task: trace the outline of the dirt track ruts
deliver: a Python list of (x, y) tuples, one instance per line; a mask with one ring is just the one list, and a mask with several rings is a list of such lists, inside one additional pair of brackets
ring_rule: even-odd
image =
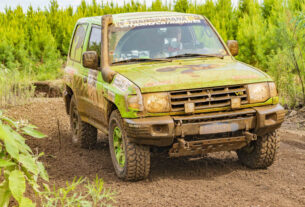
[(138, 182), (123, 182), (116, 177), (112, 165), (107, 143), (101, 134), (99, 143), (93, 150), (78, 149), (72, 145), (68, 117), (65, 112), (64, 104), (61, 98), (37, 98), (30, 104), (12, 107), (5, 110), (5, 113), (17, 119), (26, 119), (39, 127), (41, 131), (48, 135), (47, 139), (38, 140), (30, 139), (28, 143), (34, 151), (45, 152), (43, 160), (51, 179), (51, 183), (63, 186), (66, 180), (70, 181), (76, 176), (83, 176), (93, 180), (97, 174), (104, 179), (106, 186), (118, 192), (116, 205), (121, 206), (284, 206), (305, 206), (305, 132), (281, 129), (279, 134), (281, 141), (277, 162), (266, 170), (251, 170), (241, 165), (238, 160), (235, 152), (224, 152), (211, 154), (207, 157), (195, 159), (185, 158), (170, 159), (165, 155), (153, 154), (151, 161), (151, 173), (148, 179)]

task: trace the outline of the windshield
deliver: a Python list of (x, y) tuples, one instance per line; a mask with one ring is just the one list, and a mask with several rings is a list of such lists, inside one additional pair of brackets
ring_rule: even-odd
[(189, 54), (217, 55), (222, 56), (227, 55), (226, 51), (218, 37), (213, 30), (205, 20), (201, 20), (197, 23), (177, 24), (170, 24), (150, 26), (142, 26), (131, 28), (111, 27), (109, 37), (110, 37), (109, 46), (109, 51), (111, 63), (126, 60), (140, 58), (147, 59), (168, 58), (173, 57), (178, 55)]

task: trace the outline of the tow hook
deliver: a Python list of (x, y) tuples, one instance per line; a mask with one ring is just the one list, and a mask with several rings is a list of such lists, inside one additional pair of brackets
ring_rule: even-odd
[(183, 139), (179, 138), (181, 139), (178, 139), (179, 147), (183, 149), (189, 149), (189, 142), (187, 142)]
[(247, 144), (249, 144), (251, 141), (256, 140), (257, 140), (257, 135), (249, 132), (247, 130), (245, 133), (244, 131), (244, 135), (246, 139)]

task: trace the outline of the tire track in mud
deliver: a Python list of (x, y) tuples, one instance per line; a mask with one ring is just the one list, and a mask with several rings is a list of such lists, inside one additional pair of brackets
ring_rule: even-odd
[(298, 136), (290, 131), (280, 130), (281, 141), (278, 159), (268, 170), (251, 170), (241, 165), (238, 160), (235, 152), (223, 152), (211, 154), (202, 158), (168, 158), (166, 154), (152, 154), (151, 165), (151, 173), (148, 179), (138, 182), (124, 182), (116, 178), (112, 164), (107, 141), (103, 135), (99, 133), (99, 142), (92, 150), (78, 149), (71, 144), (71, 135), (69, 127), (69, 119), (65, 112), (64, 104), (61, 98), (38, 98), (26, 105), (13, 107), (5, 110), (6, 114), (18, 119), (26, 119), (39, 127), (41, 131), (47, 134), (48, 138), (40, 140), (28, 139), (28, 144), (36, 151), (40, 152), (44, 151), (45, 155), (42, 160), (49, 172), (51, 183), (60, 186), (65, 185), (66, 179), (70, 181), (76, 176), (83, 176), (93, 180), (97, 174), (104, 179), (106, 187), (117, 190), (117, 206), (243, 206), (305, 206), (305, 152), (304, 143), (305, 137)]

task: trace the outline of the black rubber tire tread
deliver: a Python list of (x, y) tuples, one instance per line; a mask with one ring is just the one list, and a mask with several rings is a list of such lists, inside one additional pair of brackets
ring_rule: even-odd
[[(77, 142), (72, 142), (76, 145), (82, 147), (80, 148), (90, 149), (94, 147), (92, 146), (95, 146), (97, 142), (97, 129), (93, 126), (88, 123), (81, 121), (80, 116), (78, 119), (78, 124), (79, 130), (77, 136)], [(70, 118), (71, 120), (71, 116), (73, 108), (74, 107), (76, 107), (76, 102), (74, 96), (74, 94), (71, 99), (70, 106)], [(72, 122), (70, 119), (70, 124), (72, 128)]]
[[(127, 181), (136, 181), (141, 180), (145, 178), (149, 175), (150, 169), (150, 150), (149, 146), (141, 145), (135, 143), (129, 142), (125, 132), (124, 127), (123, 121), (120, 114), (118, 110), (116, 110), (111, 113), (109, 124), (109, 146), (113, 164), (117, 175), (120, 178)], [(112, 136), (112, 121), (120, 122), (116, 124), (118, 124), (121, 129), (123, 136), (124, 143), (125, 159), (125, 165), (123, 168), (119, 166), (116, 160), (114, 153), (113, 143)]]
[(253, 169), (264, 169), (270, 166), (274, 163), (278, 149), (280, 140), (277, 136), (276, 130), (272, 132), (267, 134), (263, 136), (258, 136), (256, 141), (252, 141), (251, 145), (253, 146), (253, 150), (250, 152), (247, 150), (248, 146), (245, 147), (239, 150), (237, 150), (237, 154), (240, 161), (246, 166)]
[(133, 181), (140, 180), (145, 178), (149, 175), (150, 169), (150, 151), (148, 146), (139, 145), (134, 143), (131, 143), (127, 141), (127, 153), (126, 151), (127, 157), (126, 155), (127, 161), (128, 166), (127, 164), (126, 176), (125, 180)]
[(80, 122), (80, 130), (79, 134), (80, 146), (83, 148), (90, 149), (94, 147), (96, 145), (97, 141), (97, 129), (91, 125), (85, 122), (81, 121)]

